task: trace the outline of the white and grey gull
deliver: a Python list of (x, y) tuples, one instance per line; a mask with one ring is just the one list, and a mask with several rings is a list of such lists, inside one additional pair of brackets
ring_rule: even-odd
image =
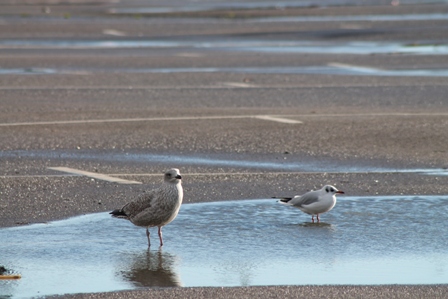
[(181, 206), (183, 198), (183, 189), (181, 183), (182, 177), (178, 169), (172, 168), (165, 172), (163, 182), (159, 188), (148, 191), (140, 196), (135, 200), (128, 203), (121, 208), (110, 212), (113, 217), (126, 219), (137, 226), (146, 227), (146, 233), (148, 241), (148, 246), (150, 246), (150, 235), (149, 228), (158, 226), (158, 234), (160, 242), (160, 246), (163, 246), (162, 227), (166, 225), (175, 219)]
[(288, 205), (295, 207), (308, 214), (312, 216), (312, 221), (314, 224), (314, 215), (318, 216), (317, 217), (317, 222), (321, 222), (320, 221), (319, 215), (327, 212), (331, 210), (336, 204), (336, 194), (344, 194), (344, 192), (339, 190), (333, 186), (329, 185), (326, 185), (319, 190), (317, 190), (308, 192), (302, 195), (297, 195), (291, 198), (291, 197), (280, 198), (280, 203)]

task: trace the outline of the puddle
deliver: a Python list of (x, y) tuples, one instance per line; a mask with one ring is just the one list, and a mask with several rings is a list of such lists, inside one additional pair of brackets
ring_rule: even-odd
[[(213, 1), (213, 3), (198, 3), (198, 1), (193, 1), (185, 5), (178, 5), (178, 4), (171, 6), (165, 2), (157, 3), (152, 2), (152, 6), (140, 7), (117, 7), (109, 9), (107, 13), (114, 14), (153, 14), (176, 13), (201, 12), (208, 11), (231, 10), (242, 10), (265, 9), (276, 9), (281, 10), (289, 8), (311, 8), (309, 7), (321, 8), (339, 6), (367, 6), (372, 5), (372, 2), (367, 1), (333, 0), (329, 0), (325, 1)], [(447, 0), (401, 0), (399, 3), (403, 5), (429, 3), (433, 4), (440, 3), (447, 3)]]
[[(118, 7), (107, 10), (110, 14), (153, 14), (176, 13), (201, 12), (205, 11), (226, 10), (236, 10), (259, 9), (268, 9), (272, 8), (279, 9), (306, 7), (314, 6), (317, 4), (312, 1), (256, 1), (247, 2), (241, 1), (234, 1), (236, 2), (228, 1), (222, 2), (218, 1), (214, 1), (214, 3), (198, 3), (196, 0), (191, 3), (188, 3), (188, 6), (177, 5), (175, 6), (163, 6), (141, 7)], [(341, 1), (336, 1), (320, 1), (319, 4), (324, 6), (341, 5)]]
[[(16, 298), (56, 294), (134, 289), (141, 287), (193, 286), (222, 286), (334, 284), (439, 284), (448, 282), (448, 236), (445, 229), (448, 225), (448, 197), (428, 196), (345, 197), (340, 196), (335, 209), (321, 216), (321, 224), (310, 224), (309, 216), (296, 209), (278, 204), (274, 199), (192, 204), (183, 205), (177, 219), (163, 229), (165, 245), (161, 250), (155, 246), (148, 251), (145, 230), (134, 226), (127, 221), (111, 218), (108, 213), (91, 214), (50, 223), (0, 229), (1, 264), (22, 274), (22, 280), (0, 282), (0, 295)], [(157, 231), (151, 229), (153, 244), (157, 244)]]
[(411, 44), (388, 42), (372, 42), (368, 41), (352, 42), (309, 42), (305, 41), (301, 42), (283, 42), (279, 41), (277, 45), (273, 43), (256, 46), (247, 45), (239, 48), (240, 51), (262, 52), (269, 53), (302, 53), (325, 54), (350, 54), (361, 55), (384, 54), (392, 54), (437, 55), (444, 55), (448, 54), (448, 45), (444, 44)]
[(388, 15), (359, 15), (325, 16), (303, 16), (281, 17), (274, 17), (256, 18), (248, 20), (247, 22), (252, 23), (263, 23), (290, 22), (335, 22), (358, 21), (380, 22), (389, 21), (434, 21), (441, 20), (445, 21), (448, 20), (448, 14), (442, 13), (436, 13), (432, 14), (410, 14)]
[(413, 54), (436, 55), (448, 55), (448, 44), (436, 44), (417, 42), (412, 44), (397, 42), (373, 42), (369, 41), (349, 42), (299, 41), (290, 41), (254, 40), (252, 41), (235, 39), (231, 41), (208, 40), (204, 41), (198, 40), (0, 40), (0, 49), (96, 49), (141, 48), (180, 48), (216, 50), (227, 51), (241, 51), (277, 53), (302, 53), (325, 54), (356, 54), (360, 55), (383, 54)]
[(305, 172), (353, 173), (389, 173), (393, 172), (402, 173), (417, 173), (429, 175), (448, 175), (448, 170), (441, 168), (395, 168), (374, 166), (353, 164), (344, 164), (324, 159), (301, 158), (284, 155), (245, 155), (241, 154), (237, 155), (238, 159), (235, 156), (222, 154), (222, 155), (170, 155), (139, 153), (125, 152), (106, 152), (84, 151), (80, 150), (74, 151), (26, 150), (18, 150), (16, 151), (0, 151), (0, 157), (7, 158), (16, 158), (51, 159), (54, 165), (58, 161), (65, 161), (69, 160), (78, 161), (99, 161), (137, 163), (139, 164), (146, 163), (166, 165), (220, 167), (224, 167), (245, 170), (249, 170)]
[(211, 68), (164, 68), (142, 69), (125, 70), (121, 72), (138, 73), (233, 73), (256, 74), (321, 74), (344, 75), (386, 76), (412, 76), (435, 77), (448, 77), (448, 70), (444, 69), (409, 69), (391, 70), (352, 66), (331, 66), (292, 67), (233, 67)]
[(193, 46), (193, 42), (160, 41), (142, 40), (4, 40), (0, 42), (0, 48), (7, 49), (99, 49), (122, 48), (175, 48), (185, 46)]
[(320, 74), (343, 75), (385, 76), (409, 76), (432, 77), (448, 77), (448, 70), (444, 69), (412, 69), (389, 70), (347, 65), (336, 65), (322, 66), (298, 67), (220, 67), (208, 68), (158, 68), (136, 69), (81, 69), (37, 69), (33, 68), (29, 69), (0, 69), (0, 75), (19, 74), (25, 75), (30, 74), (89, 74), (101, 72), (136, 73), (152, 73), (156, 74), (179, 73), (231, 73), (254, 74)]
[(20, 68), (4, 69), (0, 68), (0, 75), (8, 74), (54, 74), (58, 73), (58, 71), (54, 69), (44, 68)]
[[(246, 18), (238, 21), (246, 23), (277, 23), (286, 22), (290, 23), (297, 22), (360, 22), (369, 21), (367, 22), (403, 21), (444, 21), (448, 19), (448, 14), (444, 13), (431, 13), (427, 14), (407, 14), (373, 15), (342, 15), (324, 16), (320, 15), (314, 16), (297, 16), (279, 17), (275, 16), (269, 17), (254, 17), (246, 16)], [(219, 6), (191, 5), (187, 7), (159, 7), (115, 8), (109, 10), (108, 13), (113, 14), (156, 14), (179, 13), (186, 13), (219, 10), (227, 10), (258, 9), (268, 9), (270, 8), (283, 9), (295, 7), (303, 7), (311, 5), (303, 4), (298, 5), (283, 3), (274, 3), (276, 4), (265, 3), (265, 5), (245, 3), (236, 4), (232, 4)], [(193, 20), (189, 19), (184, 21), (193, 22)]]

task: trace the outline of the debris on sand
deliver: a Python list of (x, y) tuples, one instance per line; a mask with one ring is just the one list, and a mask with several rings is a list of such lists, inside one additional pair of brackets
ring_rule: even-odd
[(10, 271), (3, 266), (0, 266), (0, 280), (3, 279), (20, 279), (21, 277), (21, 275), (17, 274), (10, 274)]

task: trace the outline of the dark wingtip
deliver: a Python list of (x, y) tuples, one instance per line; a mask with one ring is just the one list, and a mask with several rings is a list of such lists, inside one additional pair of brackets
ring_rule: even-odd
[(117, 209), (109, 213), (110, 214), (114, 217), (127, 216), (121, 209)]
[(292, 198), (290, 197), (288, 198), (284, 198), (280, 199), (280, 201), (285, 202), (285, 203), (290, 201)]
[(290, 201), (292, 198), (293, 197), (284, 197), (280, 198), (276, 197), (272, 197), (272, 198), (276, 198), (280, 200), (279, 201), (286, 203)]

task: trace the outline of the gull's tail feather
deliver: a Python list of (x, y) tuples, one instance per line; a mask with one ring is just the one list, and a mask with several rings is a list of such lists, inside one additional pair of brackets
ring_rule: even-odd
[(117, 209), (109, 213), (110, 215), (111, 213), (112, 217), (128, 219), (128, 215), (126, 215), (121, 209)]
[(278, 202), (283, 204), (287, 204), (292, 198), (293, 197), (282, 197), (280, 198), (276, 197), (272, 197), (280, 200)]

